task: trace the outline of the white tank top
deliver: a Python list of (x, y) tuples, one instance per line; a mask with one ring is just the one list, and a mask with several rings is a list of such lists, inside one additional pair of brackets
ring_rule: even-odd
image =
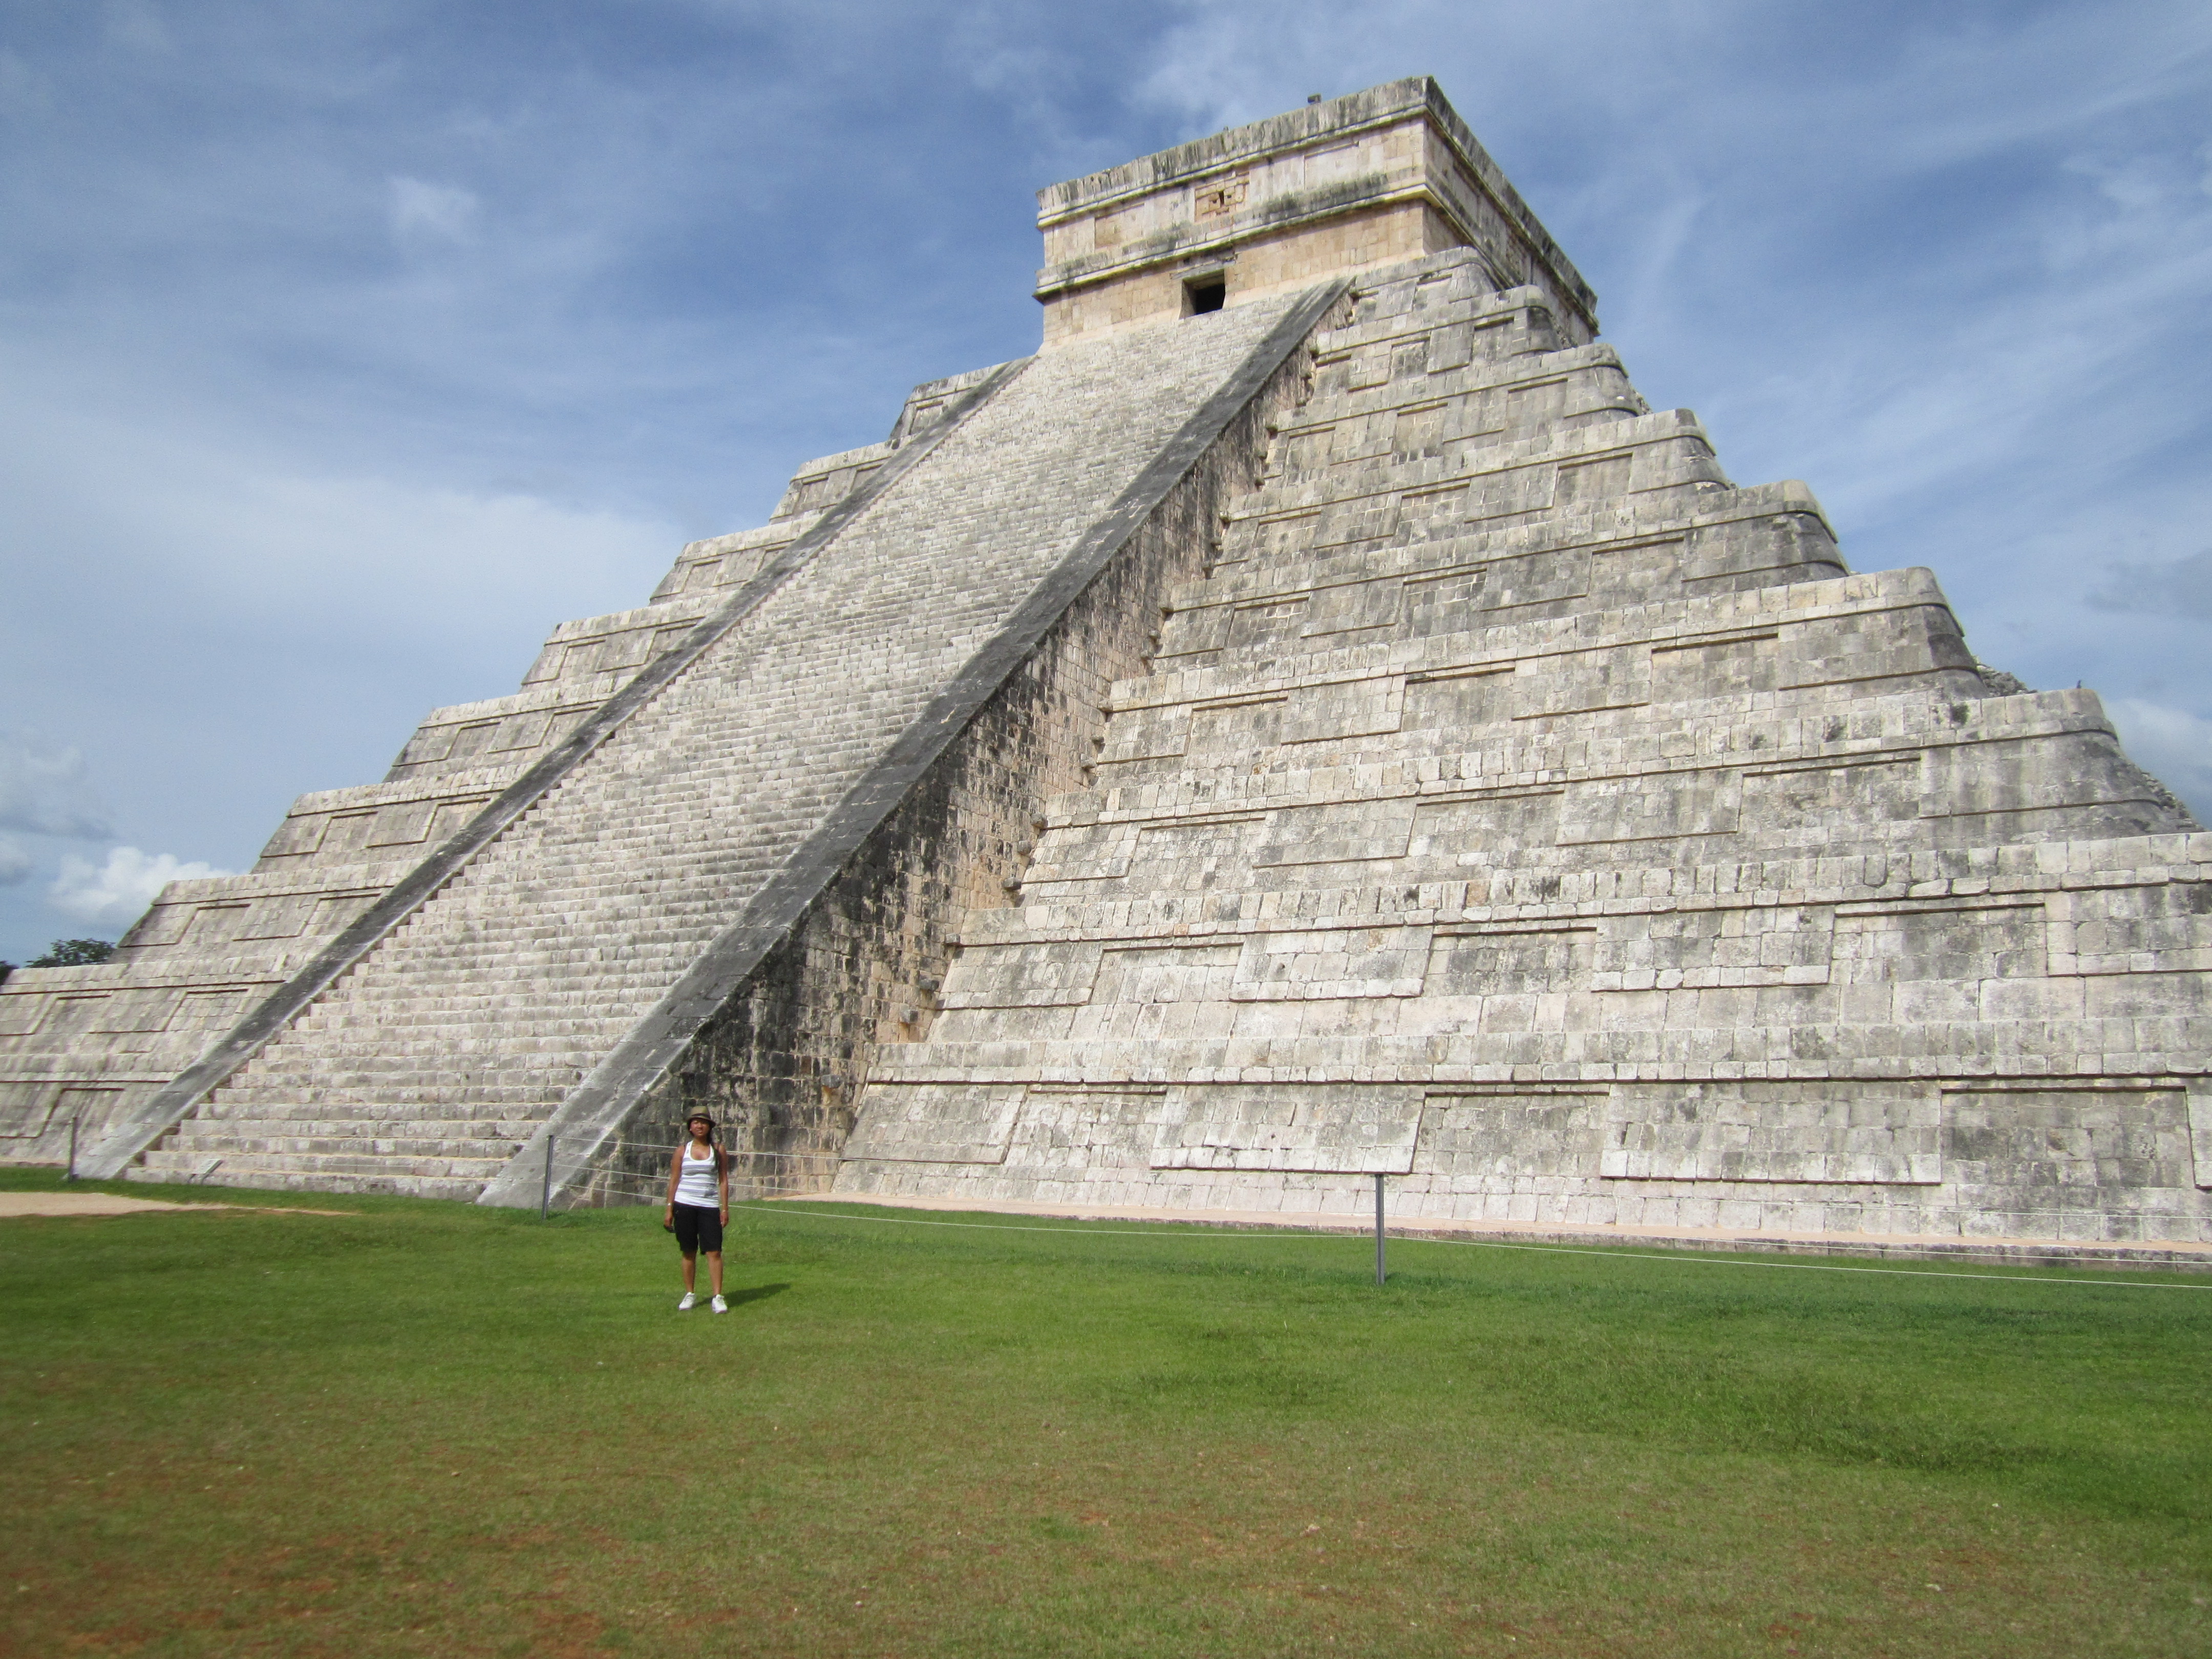
[(682, 1153), (683, 1162), (675, 1201), (684, 1205), (706, 1208), (719, 1208), (720, 1196), (716, 1171), (717, 1159), (710, 1151), (705, 1158), (693, 1158), (693, 1144), (687, 1144)]

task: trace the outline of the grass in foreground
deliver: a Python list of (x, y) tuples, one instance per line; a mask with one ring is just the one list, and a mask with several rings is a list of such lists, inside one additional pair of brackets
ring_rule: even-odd
[(731, 1316), (674, 1315), (676, 1252), (648, 1211), (536, 1216), (417, 1201), (132, 1188), (132, 1194), (347, 1210), (341, 1217), (251, 1211), (0, 1223), (0, 1419), (7, 1494), (0, 1648), (28, 1654), (1570, 1655), (2197, 1655), (2209, 1651), (2212, 1291), (2086, 1285), (2083, 1278), (1864, 1274), (1395, 1243), (1392, 1283), (1378, 1291), (1361, 1240), (1165, 1229), (927, 1226), (778, 1206), (732, 1218)]

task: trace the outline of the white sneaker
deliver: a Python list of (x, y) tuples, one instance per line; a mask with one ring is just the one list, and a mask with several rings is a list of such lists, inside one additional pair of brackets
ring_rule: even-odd
[(686, 1311), (690, 1310), (696, 1305), (696, 1298), (694, 1293), (687, 1291), (677, 1305), (677, 1311)]
[(711, 1306), (713, 1313), (720, 1314), (728, 1312), (727, 1304), (723, 1295), (716, 1294), (712, 1298)]

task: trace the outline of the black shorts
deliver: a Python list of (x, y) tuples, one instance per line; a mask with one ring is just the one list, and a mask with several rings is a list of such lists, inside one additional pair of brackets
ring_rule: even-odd
[(702, 1249), (709, 1253), (720, 1253), (723, 1244), (723, 1229), (718, 1209), (678, 1203), (673, 1206), (674, 1233), (683, 1254), (690, 1256)]

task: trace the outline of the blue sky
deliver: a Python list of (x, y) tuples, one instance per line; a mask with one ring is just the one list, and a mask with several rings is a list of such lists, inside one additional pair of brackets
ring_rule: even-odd
[(444, 4), (374, 0), (15, 0), (0, 15), (0, 955), (19, 962), (58, 935), (116, 935), (167, 872), (246, 868), (295, 793), (374, 780), (430, 707), (511, 691), (554, 623), (639, 604), (685, 539), (759, 523), (799, 461), (881, 437), (909, 384), (1033, 350), (1036, 188), (1232, 124), (1406, 74), (1432, 73), (1598, 291), (1605, 331), (1654, 404), (1698, 410), (1739, 482), (1804, 477), (1826, 505), (1856, 568), (1933, 567), (1984, 659), (2037, 684), (2100, 688), (2135, 753), (2212, 818), (2212, 13), (2197, 3), (1904, 5), (1554, 0), (1550, 3), (756, 4), (716, 0)]

